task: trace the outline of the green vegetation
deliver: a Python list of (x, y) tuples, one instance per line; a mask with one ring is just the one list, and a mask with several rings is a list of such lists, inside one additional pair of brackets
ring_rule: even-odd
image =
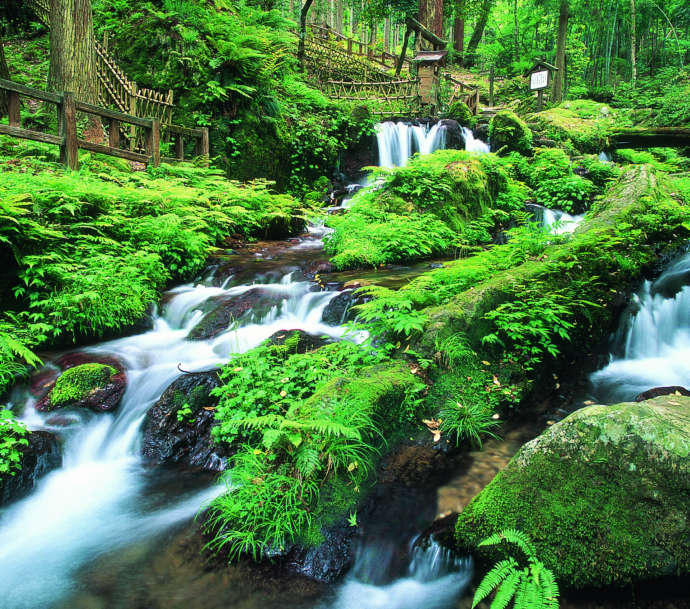
[(52, 408), (58, 408), (81, 400), (97, 389), (105, 386), (113, 375), (117, 374), (117, 370), (111, 366), (97, 363), (89, 363), (70, 368), (63, 372), (58, 378), (50, 395), (50, 404)]
[[(290, 196), (272, 194), (265, 180), (244, 184), (226, 180), (219, 171), (190, 164), (168, 165), (142, 172), (131, 171), (126, 163), (82, 155), (82, 169), (77, 173), (69, 172), (50, 161), (55, 150), (3, 140), (0, 161), (0, 247), (7, 264), (0, 275), (7, 291), (4, 297), (4, 311), (0, 320), (0, 381), (6, 385), (25, 364), (35, 365), (39, 360), (30, 353), (31, 349), (64, 336), (70, 341), (126, 326), (139, 320), (169, 281), (185, 279), (202, 268), (210, 252), (231, 234), (280, 238), (304, 227), (305, 210)], [(9, 162), (10, 147), (15, 158)]]
[(523, 154), (529, 154), (532, 147), (532, 134), (526, 123), (513, 112), (508, 110), (500, 110), (492, 119), (489, 126), (489, 138), (494, 149), (498, 151), (514, 151)]
[(457, 100), (452, 103), (447, 110), (446, 115), (449, 118), (457, 121), (461, 126), (472, 127), (476, 122), (476, 118), (472, 113), (467, 105), (464, 101)]
[(406, 406), (424, 386), (405, 366), (395, 362), (382, 363), (382, 356), (369, 347), (340, 342), (302, 353), (293, 352), (300, 336), (294, 335), (282, 345), (265, 344), (233, 359), (219, 374), (226, 383), (212, 392), (221, 398), (215, 414), (219, 424), (214, 430), (216, 440), (240, 446), (225, 477), (229, 491), (212, 502), (210, 519), (206, 526), (214, 536), (209, 545), (213, 550), (224, 550), (232, 560), (245, 552), (257, 559), (268, 549), (280, 549), (295, 541), (313, 544), (321, 540), (321, 527), (345, 516), (357, 503), (392, 425), (409, 422)]
[(0, 486), (2, 483), (2, 478), (8, 476), (14, 476), (16, 472), (21, 466), (21, 460), (22, 454), (21, 447), (28, 445), (27, 435), (30, 433), (23, 423), (19, 422), (10, 411), (2, 407), (0, 410)]
[(512, 600), (514, 609), (557, 609), (559, 592), (557, 584), (552, 571), (548, 569), (537, 558), (535, 549), (527, 536), (519, 531), (509, 529), (493, 535), (480, 542), (479, 547), (500, 544), (504, 542), (515, 544), (527, 558), (528, 565), (521, 569), (517, 560), (513, 557), (500, 561), (484, 576), (474, 596), (472, 605), (473, 609), (495, 589), (496, 594), (491, 604), (491, 609), (502, 609), (509, 606)]
[[(679, 396), (667, 396), (645, 402), (583, 408), (572, 414), (523, 447), (504, 470), (467, 506), (458, 519), (456, 534), (460, 547), (472, 548), (484, 537), (511, 528), (518, 528), (530, 536), (544, 565), (553, 571), (560, 582), (572, 588), (625, 584), (630, 582), (690, 573), (688, 538), (687, 503), (690, 445), (690, 399)], [(481, 546), (477, 551), (482, 559), (501, 559), (505, 557), (504, 549)]]

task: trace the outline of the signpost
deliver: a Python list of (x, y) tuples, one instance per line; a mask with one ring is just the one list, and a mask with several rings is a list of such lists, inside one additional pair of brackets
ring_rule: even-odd
[(543, 91), (551, 85), (552, 75), (558, 68), (540, 59), (527, 73), (526, 71), (525, 76), (529, 76), (530, 90), (537, 91), (537, 112), (541, 112), (543, 105)]

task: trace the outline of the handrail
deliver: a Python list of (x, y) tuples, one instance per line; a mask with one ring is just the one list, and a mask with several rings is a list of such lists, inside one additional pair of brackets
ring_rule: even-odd
[[(158, 118), (144, 118), (75, 100), (71, 92), (47, 92), (15, 83), (4, 79), (0, 79), (0, 91), (8, 92), (8, 125), (0, 124), (0, 134), (57, 145), (60, 147), (60, 160), (71, 169), (78, 169), (78, 149), (82, 149), (157, 166), (161, 163), (160, 143), (161, 139), (161, 123)], [(59, 135), (21, 128), (20, 95), (57, 105)], [(164, 125), (165, 130), (174, 135), (176, 158), (167, 160), (184, 160), (184, 137), (193, 137), (196, 141), (196, 155), (209, 157), (209, 133), (207, 128), (198, 128), (194, 129), (173, 125)], [(108, 121), (108, 145), (101, 144), (79, 139), (77, 133), (77, 111), (95, 115)], [(132, 130), (138, 127), (144, 130), (144, 153), (120, 146), (122, 124), (130, 125)]]

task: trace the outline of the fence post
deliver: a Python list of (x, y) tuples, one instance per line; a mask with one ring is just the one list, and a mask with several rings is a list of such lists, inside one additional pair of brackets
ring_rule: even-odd
[(489, 104), (492, 108), (494, 105), (494, 77), (495, 79), (494, 65), (492, 64), (490, 68), (489, 83)]
[(77, 170), (79, 165), (78, 154), (78, 141), (76, 127), (76, 108), (74, 98), (72, 92), (64, 92), (61, 106), (62, 124), (61, 135), (65, 138), (60, 148), (60, 161), (66, 165), (69, 169)]
[(175, 134), (175, 155), (178, 160), (183, 161), (184, 159), (184, 137), (180, 134)]
[(196, 154), (199, 156), (209, 157), (210, 150), (209, 137), (209, 133), (208, 128), (200, 128), (201, 134), (197, 139), (196, 146)]
[(151, 126), (146, 129), (146, 152), (150, 159), (150, 163), (155, 167), (160, 166), (160, 124), (159, 120), (154, 118), (155, 119), (151, 119)]
[[(132, 82), (131, 86), (129, 102), (129, 113), (133, 116), (137, 116), (137, 97), (138, 87), (136, 82)], [(136, 143), (136, 125), (131, 125), (130, 130), (130, 150), (134, 151)]]
[(19, 94), (13, 91), (9, 91), (8, 104), (9, 126), (14, 127), (20, 127), (20, 103)]
[(109, 126), (109, 146), (112, 148), (120, 148), (120, 122), (115, 119), (110, 119)]

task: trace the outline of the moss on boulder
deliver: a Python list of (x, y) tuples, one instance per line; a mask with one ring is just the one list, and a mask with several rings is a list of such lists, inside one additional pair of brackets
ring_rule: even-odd
[(74, 366), (67, 369), (58, 377), (50, 392), (36, 404), (37, 409), (46, 411), (59, 408), (72, 407), (78, 408), (83, 407), (98, 411), (111, 411), (119, 404), (126, 387), (126, 378), (124, 373), (111, 365), (97, 362), (91, 362)]
[(456, 121), (462, 126), (467, 127), (471, 127), (476, 121), (471, 111), (465, 102), (458, 99), (451, 104), (447, 112), (447, 117)]
[[(460, 514), (456, 527), (457, 544), (463, 548), (474, 548), (485, 536), (509, 528), (516, 528), (528, 534), (534, 542), (539, 556), (563, 585), (577, 587), (616, 585), (670, 575), (690, 574), (690, 397), (666, 396), (641, 403), (625, 403), (612, 406), (593, 406), (574, 413), (524, 446), (508, 465)], [(483, 548), (480, 554), (489, 557)]]
[(500, 110), (492, 119), (489, 126), (489, 137), (492, 150), (499, 151), (503, 149), (509, 151), (514, 151), (524, 154), (530, 154), (532, 147), (532, 132), (525, 122), (513, 112), (508, 110)]

